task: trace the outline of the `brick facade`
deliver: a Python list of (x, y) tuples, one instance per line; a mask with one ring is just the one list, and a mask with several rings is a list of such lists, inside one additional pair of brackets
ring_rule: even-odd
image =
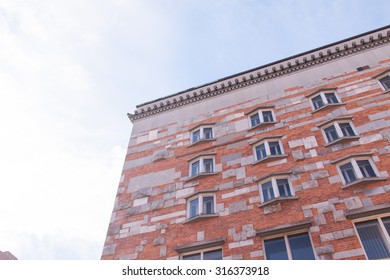
[[(388, 177), (390, 168), (390, 93), (379, 81), (390, 67), (389, 26), (379, 29), (283, 60), (222, 79), (212, 83), (137, 106), (137, 112), (128, 115), (134, 124), (103, 252), (102, 259), (179, 259), (186, 253), (212, 248), (222, 248), (223, 259), (265, 259), (264, 239), (304, 232), (308, 233), (315, 259), (366, 259), (367, 255), (363, 247), (355, 226), (356, 222), (390, 216), (390, 186)], [(191, 199), (210, 196), (214, 196), (214, 212), (189, 218), (189, 203)], [(352, 161), (372, 166), (367, 175), (359, 176), (350, 182), (341, 174), (341, 168)], [(267, 200), (261, 185), (273, 178), (287, 180), (291, 193), (284, 196), (278, 185), (272, 190), (280, 195)], [(269, 154), (263, 159), (256, 158), (256, 147), (263, 143), (269, 146), (276, 141), (282, 149), (278, 155)], [(324, 130), (331, 125), (340, 127), (344, 124), (354, 133), (350, 135), (340, 135), (336, 141), (329, 141)], [(191, 164), (201, 158), (200, 165), (208, 158), (213, 159), (212, 171), (191, 176)], [(273, 121), (264, 121), (252, 128), (250, 118), (254, 112), (261, 114), (266, 111), (273, 114)], [(337, 100), (319, 108), (314, 107), (312, 98), (334, 93)], [(195, 131), (209, 127), (213, 130), (211, 138), (192, 143), (191, 136)]]

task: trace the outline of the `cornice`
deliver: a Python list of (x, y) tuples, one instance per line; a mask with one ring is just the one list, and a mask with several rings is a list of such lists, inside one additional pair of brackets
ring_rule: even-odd
[(129, 119), (133, 122), (145, 118), (190, 104), (227, 93), (242, 88), (301, 71), (348, 56), (355, 54), (390, 43), (390, 25), (385, 27), (359, 35), (300, 54), (281, 60), (253, 69), (224, 78), (208, 84), (186, 90), (178, 93), (139, 105), (133, 114), (128, 114)]

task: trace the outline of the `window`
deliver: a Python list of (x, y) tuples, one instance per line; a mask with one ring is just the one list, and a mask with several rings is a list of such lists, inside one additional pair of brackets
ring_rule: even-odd
[(222, 249), (216, 249), (212, 250), (206, 251), (205, 250), (197, 252), (198, 253), (191, 253), (182, 256), (182, 260), (222, 260)]
[(330, 163), (336, 163), (343, 183), (346, 187), (358, 184), (364, 182), (371, 181), (386, 180), (386, 178), (379, 177), (379, 173), (369, 154), (358, 154), (354, 155), (351, 155), (339, 160)]
[(211, 193), (212, 194), (206, 193), (208, 194), (200, 194), (196, 196), (193, 196), (187, 200), (187, 213), (188, 213), (187, 217), (188, 219), (192, 219), (198, 216), (203, 215), (211, 215), (215, 214), (215, 194)]
[(199, 156), (192, 160), (189, 165), (189, 171), (190, 177), (192, 177), (200, 175), (214, 174), (215, 168), (214, 160), (215, 160), (214, 156), (212, 155), (207, 155), (203, 156)]
[(365, 252), (368, 259), (381, 259), (390, 258), (390, 217), (386, 217), (384, 218), (378, 218), (374, 220), (367, 221), (355, 223), (355, 226), (360, 240), (363, 246)]
[(254, 164), (270, 159), (286, 157), (280, 140), (279, 139), (283, 136), (277, 136), (273, 137), (266, 137), (259, 140), (253, 143), (253, 152), (255, 156), (255, 160), (256, 162)]
[(352, 117), (340, 117), (335, 119), (331, 120), (319, 125), (322, 130), (323, 135), (326, 141), (327, 145), (338, 143), (343, 141), (347, 141), (354, 140), (359, 138), (353, 125), (351, 121)]
[(259, 184), (261, 197), (262, 205), (268, 204), (267, 202), (279, 201), (289, 199), (294, 199), (294, 193), (289, 180), (288, 175), (290, 173), (282, 173), (279, 175), (275, 174), (274, 177), (272, 174), (263, 178), (263, 179), (258, 180)]
[(301, 234), (288, 235), (281, 237), (272, 239), (264, 240), (264, 247), (266, 255), (266, 260), (314, 260), (315, 258), (310, 238), (308, 233), (299, 233)]
[(266, 106), (262, 107), (259, 107), (254, 110), (250, 111), (252, 112), (247, 113), (249, 117), (250, 127), (253, 128), (261, 125), (268, 124), (272, 124), (276, 122), (275, 116), (273, 110), (273, 106)]
[(213, 124), (203, 124), (205, 125), (200, 125), (191, 130), (191, 144), (194, 144), (202, 141), (206, 141), (213, 140), (214, 138)]
[(317, 90), (317, 91), (306, 96), (306, 97), (310, 98), (312, 106), (312, 109), (315, 111), (319, 110), (328, 106), (335, 105), (341, 105), (344, 103), (340, 103), (340, 99), (337, 95), (336, 90), (335, 88), (332, 88), (328, 89), (323, 89)]
[(383, 87), (386, 91), (389, 90), (390, 90), (390, 76), (388, 75), (380, 79), (379, 80), (379, 81)]

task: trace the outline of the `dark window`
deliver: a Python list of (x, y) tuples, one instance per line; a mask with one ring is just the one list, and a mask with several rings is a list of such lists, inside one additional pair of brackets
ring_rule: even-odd
[(371, 165), (368, 160), (358, 160), (357, 163), (362, 174), (364, 178), (372, 177), (376, 177), (376, 175)]
[(191, 176), (195, 176), (195, 175), (199, 174), (200, 170), (199, 171), (200, 166), (200, 162), (198, 161), (197, 161), (191, 164)]
[(264, 241), (267, 261), (268, 260), (288, 260), (288, 257), (286, 245), (283, 237), (280, 238), (278, 238)]
[(214, 197), (212, 196), (205, 196), (207, 197), (203, 197), (203, 214), (214, 214)]
[(219, 250), (208, 251), (203, 253), (203, 259), (206, 260), (222, 260), (222, 249), (217, 249)]
[(290, 189), (289, 183), (287, 179), (278, 179), (276, 180), (280, 196), (284, 197), (288, 196), (292, 196)]
[(356, 180), (356, 176), (354, 171), (353, 168), (352, 164), (350, 162), (340, 166), (340, 169), (344, 178), (345, 182), (348, 183), (352, 182)]
[(315, 109), (318, 109), (324, 106), (324, 103), (320, 95), (317, 96), (312, 99), (312, 102)]
[(340, 123), (339, 125), (344, 137), (349, 136), (355, 136), (355, 134), (350, 124), (348, 123)]
[(325, 96), (327, 100), (327, 101), (329, 104), (334, 103), (339, 103), (337, 98), (334, 93), (326, 93)]
[(203, 133), (204, 131), (204, 138), (207, 139), (212, 139), (213, 137), (212, 128), (204, 128)]
[(255, 148), (256, 152), (257, 161), (258, 160), (265, 158), (267, 156), (266, 153), (265, 144), (262, 144), (260, 145)]
[(189, 214), (189, 218), (192, 218), (199, 215), (199, 199), (197, 198), (195, 199), (191, 201), (190, 200), (189, 209), (190, 213)]
[(274, 121), (272, 113), (272, 111), (264, 111), (262, 112), (263, 116), (264, 122), (272, 122)]
[(280, 146), (278, 141), (274, 142), (269, 142), (269, 146), (271, 155), (280, 155), (282, 154)]
[(291, 253), (294, 260), (314, 260), (315, 258), (310, 240), (309, 235), (306, 233), (302, 234), (293, 235), (288, 237), (288, 241), (290, 246)]
[(253, 127), (261, 123), (260, 122), (259, 114), (257, 113), (255, 114), (250, 117), (251, 121), (251, 126)]
[(334, 125), (333, 125), (331, 126), (330, 126), (324, 129), (324, 131), (326, 135), (328, 142), (332, 142), (338, 139), (339, 138), (336, 130)]
[(265, 182), (267, 183), (262, 184), (262, 190), (264, 201), (267, 201), (274, 198), (274, 193), (272, 185), (272, 181)]
[(386, 230), (389, 236), (390, 234), (390, 217), (386, 218), (385, 218), (382, 220)]
[(204, 159), (204, 172), (209, 173), (213, 172), (213, 159)]
[(385, 89), (385, 90), (389, 90), (390, 88), (390, 75), (387, 76), (379, 80)]
[(194, 131), (192, 134), (192, 142), (194, 143), (199, 141), (200, 139), (200, 130), (196, 130), (198, 131)]
[(201, 260), (201, 254), (199, 253), (195, 254), (194, 254), (183, 256), (182, 259), (185, 260)]
[(380, 228), (378, 220), (371, 221), (358, 223), (357, 222), (356, 227), (357, 231), (366, 253), (368, 259), (381, 259), (390, 257), (389, 246), (386, 242), (383, 235), (386, 234)]

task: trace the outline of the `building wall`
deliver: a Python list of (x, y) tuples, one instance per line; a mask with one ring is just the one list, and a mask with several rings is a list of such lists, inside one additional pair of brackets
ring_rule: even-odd
[[(188, 244), (224, 238), (222, 247), (224, 259), (264, 259), (263, 238), (259, 232), (266, 229), (308, 221), (308, 230), (317, 259), (366, 259), (365, 254), (354, 228), (354, 219), (347, 214), (364, 209), (372, 209), (390, 202), (390, 187), (388, 177), (390, 166), (390, 97), (374, 77), (390, 67), (390, 46), (385, 44), (259, 83), (238, 88), (222, 94), (134, 121), (133, 129), (103, 252), (102, 259), (179, 259), (180, 254), (175, 248)], [(360, 153), (373, 153), (369, 157), (373, 160), (382, 180), (345, 188), (334, 161), (349, 155)], [(290, 180), (297, 199), (261, 205), (258, 179), (270, 173), (291, 171)], [(341, 116), (350, 116), (360, 138), (332, 145), (327, 145), (318, 124)], [(187, 222), (187, 196), (202, 190), (214, 190), (218, 216)], [(266, 136), (281, 136), (281, 141), (286, 157), (256, 164), (251, 143)], [(215, 175), (189, 179), (189, 159), (205, 153), (215, 153)], [(335, 88), (343, 104), (314, 112), (308, 95), (322, 88)], [(247, 113), (259, 106), (272, 105), (277, 123), (251, 130)], [(204, 123), (214, 123), (215, 140), (191, 145), (190, 132), (193, 127)], [(356, 69), (363, 66), (370, 68), (360, 71)]]

